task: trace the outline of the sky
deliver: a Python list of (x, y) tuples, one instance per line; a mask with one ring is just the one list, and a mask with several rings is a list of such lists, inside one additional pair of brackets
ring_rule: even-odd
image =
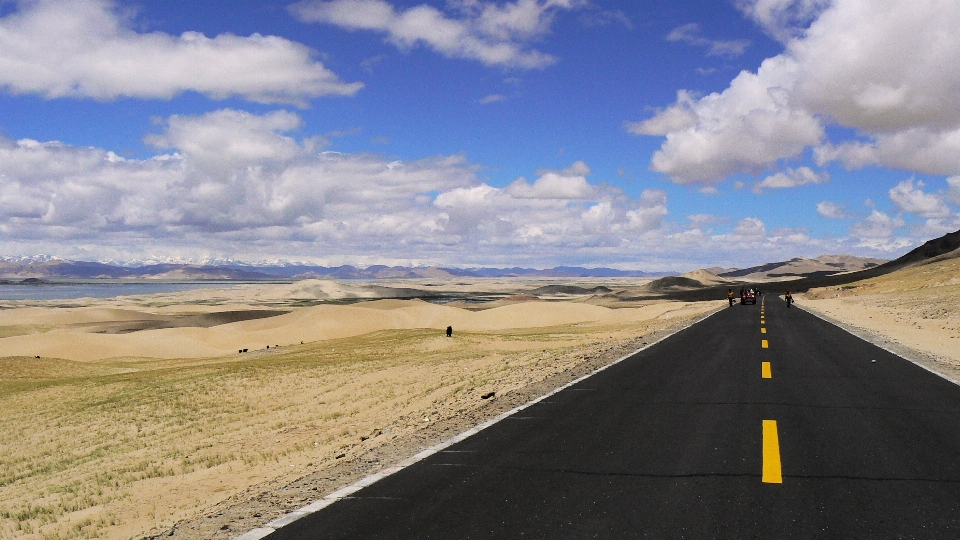
[(0, 0), (0, 257), (44, 254), (73, 260), (131, 261), (293, 261), (320, 264), (554, 267), (564, 265), (679, 272), (707, 266), (738, 267), (795, 257), (842, 253), (890, 259), (929, 239), (960, 228), (960, 3), (953, 0), (610, 0), (303, 0), (299, 2), (218, 0)]

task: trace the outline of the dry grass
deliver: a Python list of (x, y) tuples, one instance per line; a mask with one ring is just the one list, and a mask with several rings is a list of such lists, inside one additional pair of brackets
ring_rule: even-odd
[(500, 394), (553, 375), (582, 360), (582, 349), (613, 344), (691, 318), (715, 306), (693, 305), (664, 317), (638, 323), (604, 326), (584, 325), (464, 334), (448, 339), (428, 330), (395, 330), (225, 358), (174, 360), (116, 360), (88, 363), (26, 358), (0, 358), (0, 409), (6, 413), (0, 439), (0, 537), (59, 539), (86, 538), (130, 538), (198, 514), (202, 509), (258, 483), (298, 477), (364, 451), (382, 441), (415, 431), (427, 422), (477, 408), (480, 394), (494, 389)]

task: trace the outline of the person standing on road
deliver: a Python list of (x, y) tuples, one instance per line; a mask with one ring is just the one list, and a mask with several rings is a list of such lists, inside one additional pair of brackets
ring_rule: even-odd
[(789, 309), (793, 301), (792, 294), (788, 291), (787, 291), (784, 297), (785, 300)]
[(729, 302), (729, 306), (732, 307), (734, 304), (734, 295), (732, 291), (732, 289), (728, 289), (728, 293), (727, 297)]

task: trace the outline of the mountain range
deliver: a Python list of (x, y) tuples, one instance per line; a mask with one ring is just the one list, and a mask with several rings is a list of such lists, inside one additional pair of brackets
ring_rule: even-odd
[(671, 274), (636, 271), (627, 271), (608, 268), (591, 268), (560, 266), (549, 269), (514, 268), (472, 268), (416, 267), (375, 265), (363, 268), (350, 265), (330, 267), (293, 263), (268, 265), (159, 263), (136, 266), (84, 261), (71, 261), (49, 257), (38, 256), (0, 259), (0, 279), (78, 279), (83, 280), (98, 279), (219, 280), (282, 280), (315, 278), (342, 279), (496, 277), (659, 277)]

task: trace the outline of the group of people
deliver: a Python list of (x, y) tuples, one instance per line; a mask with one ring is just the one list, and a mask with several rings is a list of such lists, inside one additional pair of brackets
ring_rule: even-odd
[[(758, 297), (762, 295), (762, 291), (758, 288), (752, 289), (754, 288), (749, 289), (741, 288), (740, 293), (741, 299), (745, 293), (749, 292), (753, 294)], [(793, 299), (790, 291), (787, 291), (784, 296), (788, 308), (792, 305)], [(735, 297), (732, 289), (728, 289), (728, 296), (729, 305), (732, 307), (735, 301)]]

